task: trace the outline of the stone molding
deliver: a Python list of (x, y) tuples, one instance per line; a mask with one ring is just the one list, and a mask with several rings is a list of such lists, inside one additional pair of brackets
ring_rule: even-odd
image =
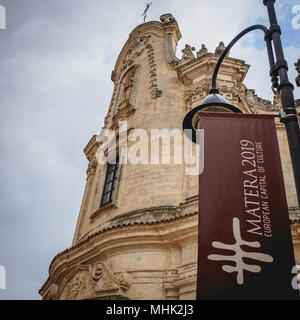
[(96, 154), (99, 147), (103, 143), (97, 140), (97, 135), (93, 135), (86, 146), (83, 151), (86, 156), (86, 158), (90, 161), (94, 158)]
[[(105, 243), (105, 251), (110, 252), (109, 242), (114, 243), (118, 239), (118, 250), (122, 250), (121, 246), (137, 246), (132, 241), (141, 230), (143, 233), (144, 243), (151, 242), (156, 243), (156, 236), (162, 245), (181, 243), (182, 249), (182, 264), (177, 266), (167, 268), (162, 282), (166, 299), (177, 299), (193, 293), (195, 289), (196, 273), (196, 254), (197, 248), (196, 244), (197, 236), (197, 213), (195, 212), (181, 216), (173, 217), (165, 215), (164, 219), (169, 219), (159, 221), (163, 216), (164, 209), (160, 208), (152, 208), (152, 217), (157, 212), (161, 211), (161, 215), (157, 214), (156, 221), (150, 220), (142, 222), (142, 217), (139, 217), (140, 221), (134, 217), (138, 212), (133, 212), (126, 217), (130, 219), (125, 223), (126, 219), (125, 215), (115, 220), (116, 223), (105, 229), (91, 235), (86, 239), (75, 246), (64, 251), (55, 257), (50, 266), (49, 278), (40, 291), (45, 299), (66, 299), (69, 297), (76, 299), (87, 298), (87, 293), (91, 296), (91, 291), (78, 291), (78, 283), (83, 282), (83, 278), (91, 279), (86, 272), (88, 269), (94, 282), (94, 299), (128, 299), (125, 293), (131, 285), (132, 279), (129, 272), (122, 272), (116, 276), (109, 271), (106, 264), (102, 261), (90, 264), (88, 260), (105, 259), (106, 254), (101, 252), (104, 248), (103, 244)], [(293, 240), (300, 242), (299, 222), (292, 225), (293, 235)], [(86, 266), (75, 267), (76, 272), (69, 271), (75, 261), (82, 261), (88, 265), (92, 265), (89, 270)], [(57, 291), (57, 286), (64, 273), (66, 278)], [(178, 211), (178, 207), (170, 207), (169, 213)], [(190, 208), (195, 202), (195, 200), (190, 199)], [(78, 276), (78, 270), (86, 273)], [(68, 288), (64, 289), (70, 281)], [(140, 238), (136, 238), (137, 244)], [(91, 285), (90, 280), (86, 281)], [(88, 287), (83, 284), (83, 288)]]

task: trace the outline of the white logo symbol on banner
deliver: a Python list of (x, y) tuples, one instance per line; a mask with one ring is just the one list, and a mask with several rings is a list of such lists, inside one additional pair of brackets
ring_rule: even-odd
[(237, 283), (241, 286), (244, 282), (244, 270), (254, 273), (258, 273), (261, 271), (261, 267), (257, 265), (251, 265), (244, 263), (243, 258), (248, 258), (259, 261), (268, 263), (273, 262), (273, 257), (267, 254), (256, 252), (247, 252), (242, 249), (241, 246), (246, 246), (254, 248), (260, 248), (261, 244), (257, 241), (248, 242), (250, 241), (245, 241), (241, 238), (240, 227), (240, 223), (239, 219), (235, 217), (233, 220), (233, 232), (236, 243), (232, 244), (226, 244), (219, 242), (213, 242), (212, 245), (215, 248), (229, 250), (236, 252), (232, 255), (225, 255), (213, 254), (208, 256), (208, 260), (221, 261), (231, 261), (235, 262), (235, 266), (227, 265), (222, 265), (222, 270), (228, 273), (237, 272)]

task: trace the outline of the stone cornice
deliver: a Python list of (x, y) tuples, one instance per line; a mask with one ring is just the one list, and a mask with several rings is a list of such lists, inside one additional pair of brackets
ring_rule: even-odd
[[(147, 227), (156, 226), (160, 225), (164, 226), (165, 224), (174, 223), (183, 219), (187, 219), (196, 215), (198, 213), (194, 212), (186, 213), (182, 216), (173, 216), (170, 213), (160, 218), (159, 217), (145, 221), (136, 221), (133, 219), (129, 219), (129, 221), (123, 220), (122, 222), (122, 216), (116, 219), (112, 223), (93, 233), (86, 238), (75, 245), (61, 252), (54, 257), (49, 267), (49, 278), (40, 290), (40, 291), (49, 286), (48, 282), (50, 278), (54, 271), (53, 268), (56, 269), (60, 264), (57, 259), (68, 261), (71, 254), (75, 254), (75, 257), (77, 251), (87, 246), (88, 247), (93, 248), (93, 242), (96, 241), (97, 243), (97, 238), (105, 234), (113, 232), (120, 232), (125, 231), (129, 228), (142, 226)], [(154, 218), (155, 214), (155, 210), (161, 211), (162, 207), (157, 208), (153, 208), (145, 209), (147, 211), (152, 212)], [(173, 212), (177, 210), (176, 207), (169, 208)], [(131, 212), (132, 216), (137, 212)], [(164, 207), (164, 211), (168, 207)], [(58, 262), (58, 266), (54, 267), (55, 266)]]
[(97, 141), (97, 135), (93, 135), (84, 149), (85, 150), (83, 150), (88, 160), (91, 161), (92, 159), (95, 155), (98, 149), (98, 147), (103, 143), (99, 141)]
[[(211, 53), (207, 53), (197, 58), (188, 61), (183, 64), (178, 64), (177, 69), (178, 76), (186, 85), (191, 85), (196, 78), (205, 74), (208, 79), (211, 79), (212, 74), (219, 57)], [(233, 80), (239, 83), (243, 82), (246, 75), (250, 66), (242, 60), (235, 59), (230, 57), (226, 57), (220, 69), (219, 74), (224, 74), (229, 77)]]
[[(120, 235), (124, 233), (126, 239), (128, 239), (128, 234), (133, 234), (142, 228), (144, 237), (146, 236), (147, 230), (152, 234), (152, 231), (158, 232), (158, 226), (161, 231), (161, 235), (164, 234), (173, 233), (172, 229), (172, 225), (175, 224), (177, 229), (175, 233), (179, 233), (182, 237), (175, 236), (177, 240), (182, 242), (186, 232), (178, 231), (178, 226), (183, 230), (189, 229), (189, 235), (191, 232), (190, 227), (196, 228), (197, 219), (197, 212), (188, 210), (180, 210), (181, 206), (183, 207), (188, 203), (185, 203), (179, 207), (175, 206), (171, 207), (160, 207), (137, 210), (118, 216), (111, 220), (110, 224), (99, 230), (94, 232), (86, 238), (75, 245), (61, 252), (54, 257), (49, 268), (49, 277), (39, 292), (41, 293), (52, 287), (50, 286), (57, 285), (50, 280), (53, 276), (53, 274), (58, 272), (61, 273), (70, 264), (72, 259), (74, 262), (83, 260), (82, 254), (90, 256), (90, 252), (97, 250), (97, 243), (110, 235), (110, 237), (114, 238), (113, 234), (115, 234), (119, 240), (123, 237)], [(290, 208), (290, 219), (291, 225), (297, 225), (299, 222), (299, 208)], [(197, 200), (191, 199), (190, 204), (192, 204), (191, 209), (194, 209), (193, 203)], [(147, 213), (144, 218), (145, 211)]]

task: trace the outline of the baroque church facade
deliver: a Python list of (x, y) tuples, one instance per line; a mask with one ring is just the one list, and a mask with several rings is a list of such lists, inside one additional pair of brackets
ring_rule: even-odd
[[(39, 291), (43, 299), (177, 299), (195, 299), (196, 293), (198, 230), (198, 176), (185, 174), (187, 164), (134, 164), (128, 163), (102, 164), (97, 161), (97, 153), (102, 143), (95, 134), (83, 150), (89, 162), (87, 172), (86, 184), (72, 246), (55, 256), (50, 265), (48, 279)], [(204, 44), (198, 51), (189, 45), (182, 49), (182, 59), (176, 57), (176, 46), (181, 36), (177, 22), (171, 14), (165, 14), (160, 17), (160, 21), (147, 22), (136, 27), (130, 34), (118, 57), (112, 75), (114, 89), (104, 127), (118, 133), (120, 121), (127, 121), (128, 132), (133, 128), (141, 128), (150, 133), (152, 128), (165, 129), (182, 128), (182, 121), (187, 112), (198, 105), (208, 94), (215, 64), (225, 48), (221, 41), (215, 52), (208, 52)], [(259, 98), (253, 90), (247, 88), (243, 83), (249, 67), (244, 61), (233, 58), (229, 55), (225, 59), (219, 72), (218, 88), (227, 101), (238, 108), (244, 113), (255, 114), (259, 113), (278, 114), (280, 107), (280, 99), (276, 94), (272, 102)], [(282, 162), (296, 261), (300, 264), (300, 217), (284, 125), (277, 121), (276, 126)], [(119, 136), (116, 143), (117, 155), (125, 142)], [(297, 108), (300, 112), (300, 104), (297, 100)], [(126, 141), (129, 147), (134, 142)]]

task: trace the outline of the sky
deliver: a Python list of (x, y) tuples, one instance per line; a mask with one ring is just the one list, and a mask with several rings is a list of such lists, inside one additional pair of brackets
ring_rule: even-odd
[[(119, 53), (132, 30), (143, 21), (142, 14), (146, 5), (145, 0), (0, 0), (0, 4), (6, 8), (6, 30), (0, 30), (0, 184), (0, 264), (6, 268), (6, 290), (0, 290), (0, 299), (41, 299), (38, 291), (47, 279), (49, 265), (54, 256), (71, 245), (85, 184), (87, 161), (82, 150), (92, 136), (102, 128), (113, 90), (113, 84), (110, 77)], [(186, 43), (199, 50), (203, 42), (212, 53), (221, 40), (227, 43), (244, 28), (257, 23), (268, 25), (267, 12), (261, 0), (153, 0), (146, 21), (158, 20), (162, 14), (171, 13), (177, 20), (182, 36), (177, 48), (177, 57), (181, 58), (183, 49)], [(259, 97), (273, 100), (269, 75), (267, 56), (262, 31), (255, 31), (244, 38), (231, 51), (230, 56), (246, 61), (251, 67), (244, 83), (250, 89), (255, 89)], [(293, 6), (300, 5), (300, 1), (276, 0), (276, 6), (286, 58), (289, 64), (289, 79), (295, 84), (296, 71), (293, 64), (300, 58), (300, 28), (295, 28), (296, 14), (292, 13)], [(300, 98), (300, 87), (295, 89), (295, 98)]]

